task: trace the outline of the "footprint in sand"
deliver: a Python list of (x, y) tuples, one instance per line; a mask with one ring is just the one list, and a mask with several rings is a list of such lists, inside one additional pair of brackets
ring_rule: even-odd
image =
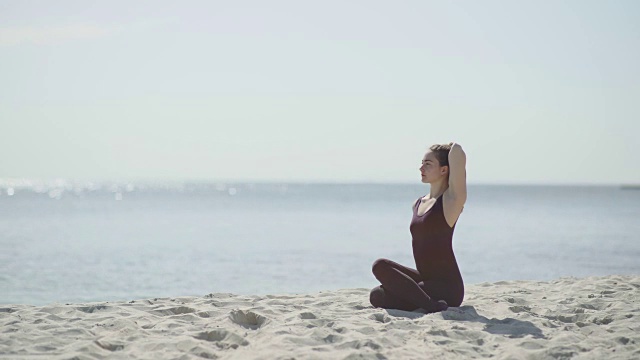
[(213, 343), (221, 349), (227, 349), (229, 348), (236, 349), (240, 346), (245, 346), (250, 343), (242, 337), (232, 332), (228, 331), (224, 329), (216, 329), (209, 331), (200, 333), (193, 337), (197, 339), (208, 341)]
[(344, 343), (337, 346), (338, 349), (356, 349), (369, 348), (373, 350), (378, 350), (382, 348), (382, 346), (375, 342), (367, 339), (368, 340), (359, 340), (349, 341)]
[(300, 318), (303, 319), (316, 319), (317, 317), (316, 315), (310, 312), (304, 312), (300, 314)]
[(184, 306), (178, 306), (180, 307), (163, 308), (155, 309), (150, 312), (160, 315), (164, 316), (168, 316), (186, 314), (192, 313), (196, 312), (196, 310), (192, 308)]
[(116, 341), (112, 341), (104, 339), (98, 339), (100, 340), (96, 340), (93, 342), (101, 348), (110, 351), (119, 351), (124, 349), (124, 344), (120, 342)]
[(236, 309), (231, 311), (229, 317), (231, 321), (243, 327), (255, 330), (261, 327), (267, 323), (267, 318), (263, 316), (248, 310), (240, 310)]
[(522, 306), (513, 306), (509, 307), (509, 310), (515, 313), (526, 312), (530, 312), (531, 310), (532, 309), (528, 306), (524, 306), (524, 305)]
[(391, 321), (391, 319), (386, 315), (388, 314), (380, 313), (374, 313), (369, 316), (369, 320), (370, 319), (383, 323), (387, 323)]
[(104, 305), (94, 305), (96, 306), (79, 307), (75, 308), (78, 310), (85, 313), (95, 313), (93, 312), (109, 309), (109, 307)]
[(612, 322), (613, 322), (613, 318), (609, 315), (605, 315), (605, 316), (601, 318), (597, 317), (592, 319), (591, 322), (597, 325), (606, 325)]
[(468, 321), (475, 321), (484, 318), (478, 314), (476, 310), (473, 306), (465, 305), (466, 306), (455, 307), (451, 307), (446, 310), (448, 311), (441, 312), (442, 316), (445, 320)]
[(326, 319), (320, 319), (314, 314), (310, 312), (304, 312), (299, 314), (299, 317), (303, 320), (308, 320), (302, 323), (308, 328), (325, 327), (332, 327), (334, 324), (334, 322)]

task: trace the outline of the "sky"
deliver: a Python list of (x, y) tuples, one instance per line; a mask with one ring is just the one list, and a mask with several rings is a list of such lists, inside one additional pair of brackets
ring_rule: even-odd
[(459, 142), (467, 155), (467, 177), (469, 184), (640, 184), (640, 2), (634, 1), (277, 1), (0, 1), (0, 178), (130, 180), (420, 183), (419, 163), (430, 144)]

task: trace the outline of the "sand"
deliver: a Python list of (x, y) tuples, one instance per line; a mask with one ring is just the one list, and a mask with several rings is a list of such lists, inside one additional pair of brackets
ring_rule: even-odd
[(404, 359), (451, 359), (470, 358), (529, 359), (640, 359), (640, 276), (613, 275), (604, 277), (562, 278), (548, 282), (530, 281), (505, 281), (467, 285), (463, 306), (432, 314), (372, 308), (368, 301), (369, 289), (347, 289), (310, 294), (254, 296), (215, 293), (200, 297), (157, 298), (131, 301), (76, 304), (54, 304), (40, 307), (27, 305), (0, 305), (0, 358), (5, 359)]

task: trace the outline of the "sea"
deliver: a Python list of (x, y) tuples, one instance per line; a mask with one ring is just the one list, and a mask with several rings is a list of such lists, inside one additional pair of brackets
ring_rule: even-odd
[[(368, 184), (185, 182), (84, 182), (59, 179), (51, 181), (0, 179), (0, 304), (32, 304), (123, 301), (161, 297), (200, 296), (215, 292), (254, 295), (308, 293), (346, 288), (371, 288), (378, 285), (370, 270), (373, 262), (383, 257), (414, 268), (409, 227), (414, 201), (429, 192), (428, 184)], [(567, 276), (580, 277), (619, 274), (640, 274), (640, 190), (615, 186), (469, 185), (467, 203), (456, 225), (453, 247), (465, 284), (511, 280), (550, 280)]]

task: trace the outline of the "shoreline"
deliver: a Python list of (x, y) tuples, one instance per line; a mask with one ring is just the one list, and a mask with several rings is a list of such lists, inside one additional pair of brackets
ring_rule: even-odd
[(195, 359), (286, 359), (373, 359), (422, 358), (445, 359), (493, 357), (538, 359), (555, 358), (624, 359), (640, 357), (640, 274), (580, 277), (564, 277), (549, 281), (515, 280), (467, 285), (463, 305), (440, 313), (430, 314), (373, 308), (368, 301), (369, 289), (359, 288), (304, 294), (270, 295), (260, 296), (214, 293), (199, 297), (178, 297), (38, 306), (14, 304), (0, 305), (0, 359), (18, 358), (97, 359), (110, 357), (138, 359), (174, 358)]

